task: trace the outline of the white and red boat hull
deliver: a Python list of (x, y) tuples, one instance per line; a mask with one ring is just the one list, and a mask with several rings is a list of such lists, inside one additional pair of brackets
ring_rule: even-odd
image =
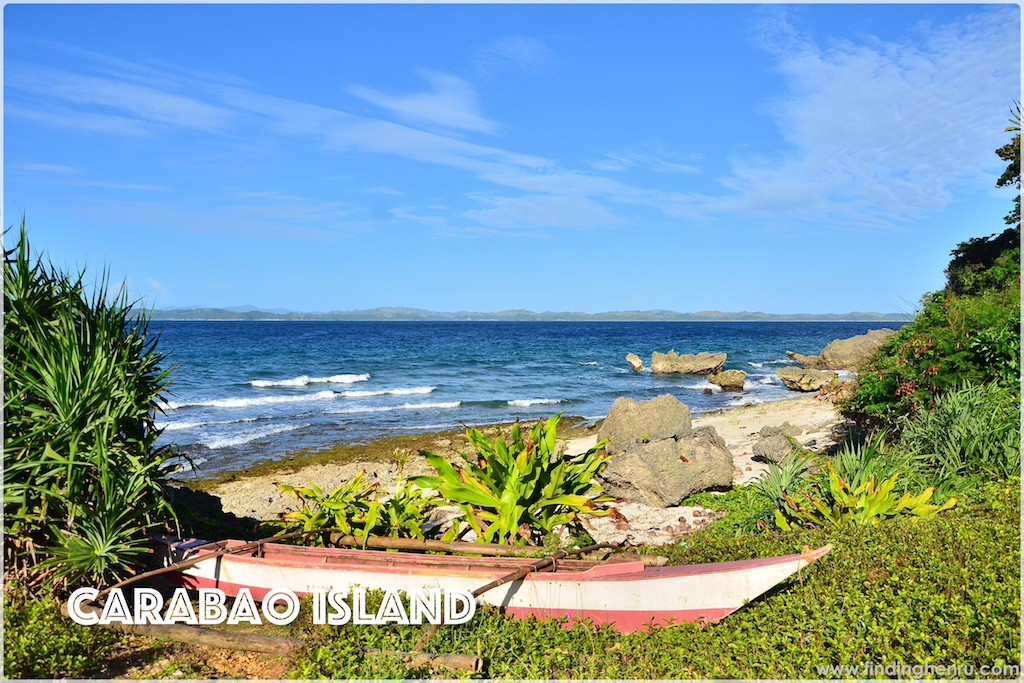
[[(648, 567), (637, 561), (619, 562), (557, 561), (555, 571), (545, 570), (494, 589), (479, 597), (480, 603), (494, 606), (515, 617), (589, 619), (596, 624), (610, 623), (620, 632), (632, 632), (648, 626), (684, 621), (714, 622), (766, 592), (829, 551), (830, 545), (799, 555), (695, 565)], [(197, 563), (172, 575), (179, 584), (194, 588), (218, 588), (232, 596), (245, 587), (259, 600), (271, 589), (286, 588), (301, 596), (317, 591), (348, 590), (354, 586), (395, 591), (439, 589), (472, 591), (535, 560), (511, 558), (476, 558), (329, 548), (308, 548), (266, 544), (260, 553), (228, 554)], [(167, 564), (203, 553), (211, 553), (242, 541), (211, 542), (166, 540)]]

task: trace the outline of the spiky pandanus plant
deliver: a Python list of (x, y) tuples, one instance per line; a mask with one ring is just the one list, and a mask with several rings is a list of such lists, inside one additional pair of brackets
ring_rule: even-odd
[(84, 271), (71, 275), (31, 254), (23, 220), (16, 244), (4, 254), (4, 511), (5, 553), (8, 565), (28, 571), (46, 569), (49, 580), (74, 582), (84, 579), (100, 581), (128, 574), (147, 547), (146, 531), (176, 518), (158, 478), (167, 450), (153, 446), (159, 432), (153, 420), (160, 396), (166, 387), (169, 370), (160, 368), (165, 357), (156, 350), (157, 338), (148, 334), (148, 319), (121, 287), (112, 292), (105, 271), (88, 295)]

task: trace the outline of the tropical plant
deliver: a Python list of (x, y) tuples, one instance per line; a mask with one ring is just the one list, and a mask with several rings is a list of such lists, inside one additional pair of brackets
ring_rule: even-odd
[(957, 499), (951, 498), (941, 505), (928, 505), (935, 488), (928, 488), (916, 496), (909, 492), (899, 495), (896, 491), (899, 472), (895, 473), (876, 487), (874, 474), (854, 489), (839, 476), (830, 462), (826, 466), (826, 480), (818, 484), (818, 496), (806, 492), (801, 496), (784, 496), (784, 506), (775, 508), (775, 523), (781, 530), (788, 530), (800, 526), (841, 526), (848, 523), (875, 525), (883, 520), (905, 514), (920, 518), (931, 517), (956, 505)]
[(539, 421), (525, 437), (518, 422), (511, 428), (511, 442), (506, 444), (499, 436), (490, 441), (478, 430), (471, 428), (465, 432), (471, 444), (477, 451), (475, 458), (461, 453), (466, 466), (456, 467), (440, 456), (424, 451), (423, 455), (438, 472), (437, 476), (420, 476), (410, 479), (420, 486), (435, 489), (446, 500), (462, 508), (465, 522), (481, 541), (513, 544), (536, 543), (559, 526), (578, 527), (584, 515), (602, 516), (611, 511), (604, 505), (613, 500), (595, 480), (611, 457), (600, 452), (606, 444), (603, 440), (582, 455), (556, 456), (556, 429), (561, 413), (544, 421)]
[(797, 453), (778, 462), (770, 461), (764, 474), (752, 484), (752, 489), (756, 494), (776, 507), (782, 506), (786, 498), (794, 495), (806, 488), (808, 484), (806, 475), (812, 463), (811, 456)]
[(5, 253), (4, 272), (4, 509), (5, 553), (15, 566), (28, 567), (50, 556), (53, 576), (102, 580), (130, 572), (147, 531), (176, 519), (159, 479), (160, 466), (170, 451), (154, 446), (159, 433), (154, 421), (170, 371), (160, 368), (164, 358), (156, 349), (157, 337), (148, 333), (148, 319), (128, 297), (124, 287), (111, 291), (105, 272), (88, 295), (83, 271), (71, 276), (39, 258), (33, 258), (22, 221), (17, 244)]
[(1005, 479), (1020, 476), (1020, 402), (1012, 391), (994, 384), (976, 385), (965, 383), (958, 389), (938, 399), (933, 408), (920, 411), (902, 420), (901, 448), (918, 455), (921, 462), (941, 479), (978, 474), (991, 479)]
[(378, 497), (379, 484), (366, 485), (363, 481), (364, 471), (326, 495), (314, 482), (305, 487), (296, 487), (280, 483), (275, 484), (282, 492), (297, 497), (301, 503), (300, 509), (282, 513), (280, 522), (269, 523), (283, 532), (307, 531), (317, 545), (327, 545), (328, 534), (314, 534), (319, 530), (331, 530), (365, 539), (371, 534), (424, 539), (423, 526), (430, 511), (441, 499), (427, 495), (407, 482), (388, 500), (381, 502)]

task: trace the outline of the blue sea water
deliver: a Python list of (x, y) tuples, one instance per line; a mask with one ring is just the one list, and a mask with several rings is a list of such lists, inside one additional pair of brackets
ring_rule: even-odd
[[(532, 421), (558, 412), (595, 419), (603, 416), (618, 395), (644, 400), (668, 392), (698, 412), (795, 396), (775, 378), (775, 369), (788, 363), (785, 350), (815, 353), (832, 340), (895, 324), (890, 323), (702, 322), (660, 323), (470, 322), (169, 321), (152, 323), (151, 330), (161, 334), (159, 347), (174, 367), (165, 413), (157, 421), (165, 429), (158, 444), (174, 443), (207, 474), (279, 457), (297, 449), (363, 441), (379, 436), (516, 420)], [(747, 371), (746, 392), (722, 392), (704, 377), (632, 373), (624, 357), (636, 352), (649, 365), (651, 352), (674, 349), (683, 354), (710, 350), (729, 354), (725, 367)]]

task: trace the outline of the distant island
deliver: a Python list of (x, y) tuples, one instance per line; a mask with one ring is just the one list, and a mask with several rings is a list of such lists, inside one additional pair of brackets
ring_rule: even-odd
[(306, 321), (525, 321), (582, 322), (751, 322), (759, 321), (804, 322), (908, 322), (914, 316), (909, 313), (851, 312), (845, 313), (795, 314), (777, 314), (744, 311), (738, 312), (706, 311), (683, 313), (666, 310), (636, 311), (613, 311), (597, 313), (508, 310), (493, 312), (441, 312), (403, 307), (384, 307), (371, 309), (318, 313), (300, 312), (277, 309), (267, 311), (257, 310), (252, 305), (227, 308), (191, 308), (154, 310), (151, 319), (165, 321), (283, 320)]

